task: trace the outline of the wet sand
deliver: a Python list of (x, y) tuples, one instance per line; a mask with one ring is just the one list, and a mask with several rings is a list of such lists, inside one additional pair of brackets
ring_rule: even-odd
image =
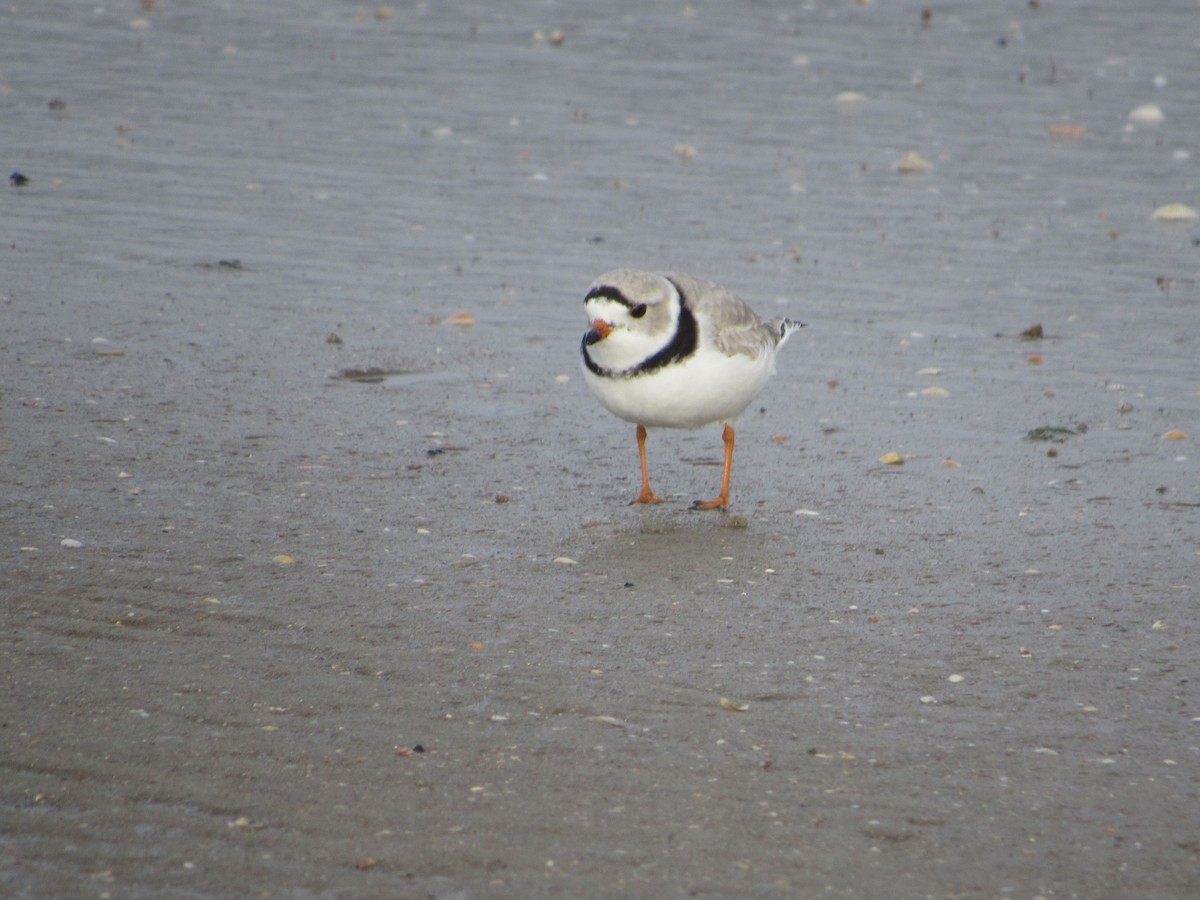
[[(1194, 897), (1200, 888), (1200, 657), (1196, 620), (1200, 541), (1200, 250), (1197, 224), (1152, 218), (1168, 202), (1200, 206), (1196, 4), (982, 4), (953, 8), (844, 3), (391, 4), (159, 3), (19, 3), (0, 11), (5, 164), (29, 183), (5, 185), (0, 296), (0, 617), (0, 892), (13, 897)], [(663, 508), (628, 506), (638, 487), (634, 430), (596, 406), (577, 375), (583, 290), (614, 265), (688, 271), (729, 285), (762, 313), (803, 318), (767, 388), (740, 422), (730, 512), (689, 511), (720, 480), (720, 428), (650, 434), (650, 463)], [(922, 173), (896, 169), (909, 150), (930, 164)]]

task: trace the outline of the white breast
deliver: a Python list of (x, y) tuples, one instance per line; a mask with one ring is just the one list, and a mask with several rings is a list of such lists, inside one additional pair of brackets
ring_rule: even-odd
[(669, 427), (692, 428), (714, 422), (730, 421), (737, 417), (762, 389), (773, 370), (774, 354), (770, 349), (753, 359), (741, 354), (730, 356), (703, 345), (697, 353), (684, 362), (671, 364), (644, 375), (631, 377), (601, 377), (584, 368), (584, 380), (606, 409), (624, 420), (649, 427)]

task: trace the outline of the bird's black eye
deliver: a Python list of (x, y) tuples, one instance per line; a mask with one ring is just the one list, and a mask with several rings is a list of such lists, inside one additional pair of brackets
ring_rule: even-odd
[(638, 304), (630, 309), (630, 314), (632, 318), (639, 319), (643, 317), (647, 312), (647, 308), (646, 304)]

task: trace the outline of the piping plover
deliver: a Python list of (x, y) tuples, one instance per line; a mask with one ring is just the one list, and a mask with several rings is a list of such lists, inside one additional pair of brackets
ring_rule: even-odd
[(601, 276), (590, 286), (583, 303), (590, 323), (581, 345), (584, 380), (606, 409), (621, 418), (635, 424), (643, 486), (634, 503), (664, 503), (651, 489), (647, 473), (645, 446), (647, 427), (693, 428), (713, 422), (723, 422), (724, 466), (720, 494), (710, 501), (695, 501), (693, 509), (727, 508), (734, 443), (733, 421), (761, 390), (774, 369), (775, 353), (803, 323), (784, 318), (761, 320), (745, 303), (721, 286), (687, 275), (616, 269)]

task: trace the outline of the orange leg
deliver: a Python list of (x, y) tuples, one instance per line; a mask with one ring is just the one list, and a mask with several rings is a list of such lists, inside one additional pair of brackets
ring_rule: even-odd
[(645, 445), (647, 434), (644, 425), (638, 424), (636, 431), (642, 479), (642, 491), (632, 503), (662, 503), (667, 501), (659, 497), (652, 491), (648, 479)]
[(730, 424), (725, 424), (722, 435), (724, 446), (724, 465), (721, 489), (717, 497), (709, 501), (696, 501), (691, 508), (704, 510), (711, 509), (724, 509), (728, 507), (735, 434), (734, 430)]

